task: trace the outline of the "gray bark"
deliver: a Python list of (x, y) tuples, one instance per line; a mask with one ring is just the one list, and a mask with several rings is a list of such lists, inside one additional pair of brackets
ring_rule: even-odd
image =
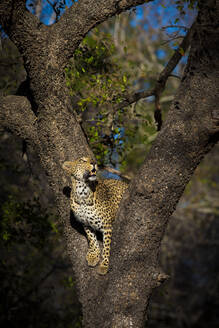
[(34, 144), (38, 153), (43, 167), (47, 173), (50, 185), (55, 195), (60, 216), (63, 223), (68, 253), (72, 262), (79, 298), (82, 304), (84, 327), (105, 327), (143, 327), (149, 299), (152, 292), (165, 278), (158, 266), (158, 257), (160, 245), (167, 223), (195, 169), (203, 157), (213, 146), (219, 137), (218, 91), (219, 57), (219, 2), (210, 0), (199, 2), (200, 9), (195, 32), (193, 36), (189, 59), (181, 85), (169, 112), (164, 125), (137, 175), (133, 180), (123, 200), (114, 226), (110, 270), (106, 276), (98, 276), (95, 269), (88, 268), (85, 259), (87, 244), (86, 238), (71, 226), (69, 201), (63, 194), (63, 188), (71, 183), (62, 168), (63, 162), (87, 155), (93, 156), (79, 123), (70, 110), (70, 100), (65, 83), (64, 68), (81, 40), (90, 29), (107, 18), (131, 7), (146, 2), (137, 0), (105, 1), (80, 0), (58, 22), (51, 27), (44, 26), (26, 10), (22, 0), (13, 1), (3, 0), (0, 4), (0, 23), (23, 56), (29, 83), (29, 101), (21, 97), (2, 98), (0, 119), (0, 123)]

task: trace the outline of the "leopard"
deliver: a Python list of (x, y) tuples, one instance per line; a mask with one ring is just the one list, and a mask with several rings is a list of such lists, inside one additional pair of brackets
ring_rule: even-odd
[[(96, 161), (88, 157), (83, 157), (73, 161), (65, 161), (63, 164), (63, 168), (71, 177), (70, 206), (76, 220), (82, 223), (88, 242), (88, 249), (86, 257), (88, 266), (95, 267), (99, 263), (97, 270), (100, 275), (104, 275), (108, 272), (109, 268), (110, 249), (112, 237), (112, 228), (120, 202), (128, 186), (128, 184), (122, 180), (102, 178), (97, 174), (99, 170)], [(103, 238), (103, 242), (102, 253), (97, 236), (97, 231), (101, 231)], [(101, 257), (102, 257), (102, 261), (100, 262)]]

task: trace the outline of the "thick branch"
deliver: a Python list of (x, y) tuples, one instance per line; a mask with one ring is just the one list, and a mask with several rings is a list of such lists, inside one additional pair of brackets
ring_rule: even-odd
[(29, 141), (36, 145), (38, 140), (36, 126), (35, 128), (36, 117), (32, 111), (31, 106), (27, 98), (18, 96), (6, 96), (0, 98), (0, 125), (8, 129), (12, 132)]
[(32, 42), (36, 37), (36, 33), (37, 26), (39, 22), (38, 18), (34, 16), (27, 10), (26, 5), (26, 0), (1, 0), (0, 5), (0, 23), (4, 30), (15, 44), (19, 46), (22, 42), (23, 46), (26, 44), (27, 35), (28, 36), (28, 40), (31, 36)]

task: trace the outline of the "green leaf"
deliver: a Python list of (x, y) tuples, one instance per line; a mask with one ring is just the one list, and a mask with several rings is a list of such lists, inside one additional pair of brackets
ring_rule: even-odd
[(89, 64), (93, 62), (94, 58), (93, 56), (92, 56), (88, 58), (87, 61)]
[(180, 47), (178, 50), (181, 55), (184, 56), (185, 54), (184, 49)]
[(127, 78), (126, 75), (123, 75), (123, 81), (126, 85), (127, 82)]

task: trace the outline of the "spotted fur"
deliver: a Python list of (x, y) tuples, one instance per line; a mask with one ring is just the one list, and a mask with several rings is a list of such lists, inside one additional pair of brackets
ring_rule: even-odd
[(108, 270), (109, 264), (110, 248), (112, 233), (112, 224), (122, 197), (127, 187), (127, 184), (120, 180), (108, 179), (97, 179), (97, 166), (95, 162), (89, 158), (81, 158), (73, 162), (64, 162), (63, 167), (67, 172), (71, 174), (72, 185), (71, 196), (71, 208), (77, 220), (78, 220), (83, 224), (88, 240), (88, 250), (86, 258), (89, 266), (93, 267), (97, 265), (100, 259), (100, 248), (97, 240), (95, 231), (100, 231), (103, 235), (103, 243), (102, 260), (98, 268), (98, 274), (106, 274)]

